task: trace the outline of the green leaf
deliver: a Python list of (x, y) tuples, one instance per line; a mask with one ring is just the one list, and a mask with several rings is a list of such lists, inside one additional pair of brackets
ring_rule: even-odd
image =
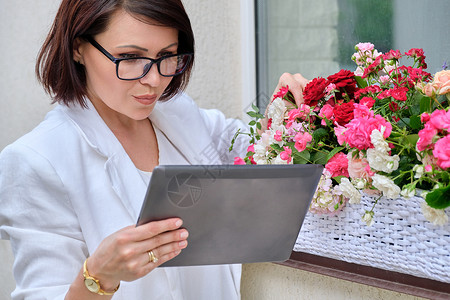
[(318, 164), (325, 165), (327, 162), (327, 157), (328, 153), (321, 152), (317, 152), (312, 155), (311, 160), (314, 164)]
[(419, 138), (418, 134), (409, 134), (411, 135), (407, 135), (406, 138), (409, 143), (414, 146), (416, 145)]
[(260, 110), (259, 109), (256, 105), (252, 104), (252, 108), (257, 114)]
[(322, 127), (320, 127), (313, 132), (312, 136), (314, 141), (319, 141), (324, 139), (327, 138), (329, 133), (328, 130)]
[(355, 79), (357, 83), (358, 87), (363, 88), (367, 87), (368, 85), (366, 81), (359, 76), (355, 76)]
[(308, 164), (310, 161), (310, 152), (307, 150), (305, 150), (301, 152), (296, 151), (293, 155), (293, 160), (294, 164)]
[(348, 178), (345, 176), (337, 176), (332, 178), (339, 184), (341, 183), (342, 178)]
[(442, 188), (439, 188), (430, 192), (426, 195), (426, 201), (429, 206), (436, 209), (444, 209), (450, 206), (450, 185), (447, 186)]
[(432, 102), (431, 98), (425, 96), (424, 98), (423, 96), (421, 100), (420, 98), (420, 113), (427, 112), (431, 112), (431, 104)]
[(253, 111), (251, 111), (247, 112), (248, 115), (253, 118), (257, 118), (258, 117), (258, 113)]
[(252, 126), (256, 125), (256, 121), (254, 120), (253, 120), (249, 122), (249, 125)]
[(412, 129), (416, 129), (416, 130), (421, 128), (422, 124), (420, 117), (421, 116), (416, 115), (412, 115), (410, 118), (410, 126)]
[(336, 148), (335, 148), (327, 154), (326, 161), (328, 162), (333, 156), (345, 148), (343, 147), (338, 147)]
[(260, 122), (257, 122), (256, 125), (257, 129), (260, 130), (262, 129), (262, 126)]
[(273, 149), (276, 151), (283, 151), (284, 149), (280, 146), (277, 144), (272, 144), (271, 147)]

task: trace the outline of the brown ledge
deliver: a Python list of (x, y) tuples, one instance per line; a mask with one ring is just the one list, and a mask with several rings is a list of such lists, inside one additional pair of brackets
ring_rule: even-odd
[(430, 299), (450, 299), (450, 284), (438, 281), (386, 270), (342, 261), (301, 252), (292, 252), (290, 259), (279, 264), (299, 269), (350, 281), (358, 283), (385, 289)]

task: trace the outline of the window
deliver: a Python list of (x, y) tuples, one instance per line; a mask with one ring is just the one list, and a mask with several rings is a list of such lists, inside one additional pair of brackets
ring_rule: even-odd
[(450, 14), (450, 1), (444, 0), (423, 1), (419, 0), (320, 0), (316, 1), (306, 0), (289, 0), (280, 2), (276, 0), (256, 0), (257, 83), (258, 105), (263, 108), (267, 105), (268, 97), (273, 91), (282, 72), (299, 73), (310, 79), (319, 76), (326, 77), (344, 68), (354, 71), (356, 66), (351, 60), (355, 45), (360, 42), (372, 42), (377, 50), (383, 53), (391, 49), (398, 49), (403, 52), (413, 48), (424, 48), (428, 67), (427, 71), (433, 74), (441, 69), (445, 62), (450, 63), (450, 40), (448, 36), (448, 21)]

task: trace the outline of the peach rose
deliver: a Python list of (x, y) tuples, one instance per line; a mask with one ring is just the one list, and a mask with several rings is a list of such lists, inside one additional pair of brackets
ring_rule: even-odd
[(437, 90), (440, 95), (444, 95), (445, 94), (450, 93), (450, 70), (444, 70), (439, 72), (438, 72), (434, 75), (433, 86), (434, 89)]
[(432, 83), (429, 83), (425, 85), (422, 90), (425, 95), (429, 97), (431, 97), (436, 94), (436, 91)]
[(369, 174), (367, 173), (365, 169), (368, 164), (368, 162), (366, 158), (353, 158), (353, 156), (351, 152), (347, 154), (348, 164), (348, 172), (351, 178), (354, 179), (360, 178), (364, 179), (369, 180), (370, 178)]

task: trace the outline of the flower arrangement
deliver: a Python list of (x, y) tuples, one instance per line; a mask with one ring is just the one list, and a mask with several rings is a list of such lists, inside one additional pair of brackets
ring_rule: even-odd
[[(357, 64), (356, 71), (342, 70), (326, 78), (318, 77), (309, 82), (303, 92), (304, 103), (297, 107), (287, 87), (281, 88), (267, 108), (266, 120), (255, 105), (248, 113), (252, 118), (249, 133), (238, 131), (232, 142), (231, 149), (237, 134), (248, 134), (251, 138), (246, 157), (235, 157), (235, 164), (321, 164), (326, 166), (309, 210), (319, 214), (336, 214), (348, 203), (360, 203), (362, 193), (374, 196), (374, 203), (361, 218), (369, 225), (373, 224), (374, 208), (381, 197), (392, 199), (415, 196), (420, 190), (425, 201), (422, 210), (427, 219), (437, 225), (442, 225), (449, 221), (444, 209), (450, 206), (450, 70), (444, 65), (443, 70), (433, 76), (425, 71), (427, 66), (423, 49), (412, 49), (403, 54), (398, 50), (392, 50), (384, 54), (378, 52), (371, 43), (360, 43), (355, 46), (356, 52), (351, 58)], [(412, 62), (407, 66), (403, 61)]]

